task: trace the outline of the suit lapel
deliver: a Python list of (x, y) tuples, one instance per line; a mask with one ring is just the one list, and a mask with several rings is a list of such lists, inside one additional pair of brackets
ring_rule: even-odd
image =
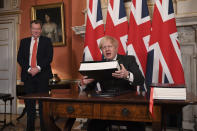
[(31, 40), (31, 38), (30, 36), (27, 40), (27, 47), (30, 51)]
[(37, 49), (37, 59), (38, 61), (38, 57), (41, 52), (40, 53), (41, 50), (40, 49), (42, 45), (42, 41), (43, 41), (42, 37), (40, 36)]
[(31, 41), (31, 37), (29, 37), (26, 42), (25, 44), (26, 46), (25, 47), (26, 49), (25, 50), (27, 51), (25, 55), (27, 55), (29, 59), (30, 53), (30, 49)]
[(120, 65), (121, 64), (123, 63), (120, 55), (117, 54), (117, 59)]

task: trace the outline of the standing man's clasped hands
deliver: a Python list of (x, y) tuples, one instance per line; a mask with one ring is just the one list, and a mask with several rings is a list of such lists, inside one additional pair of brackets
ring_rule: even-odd
[(30, 74), (31, 74), (32, 77), (39, 73), (41, 71), (36, 67), (31, 68), (28, 72)]

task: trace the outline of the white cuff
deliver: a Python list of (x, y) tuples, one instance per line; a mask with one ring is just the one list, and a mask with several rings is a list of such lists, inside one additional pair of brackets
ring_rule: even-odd
[(29, 67), (27, 71), (29, 72), (31, 70), (31, 66), (30, 69)]
[(38, 71), (41, 71), (41, 67), (39, 66), (36, 67), (40, 70)]
[(127, 80), (131, 82), (133, 82), (134, 78), (133, 73), (129, 72), (129, 78)]

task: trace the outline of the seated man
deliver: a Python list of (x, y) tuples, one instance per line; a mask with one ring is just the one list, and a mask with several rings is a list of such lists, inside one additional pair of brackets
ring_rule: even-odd
[[(125, 56), (117, 54), (118, 50), (118, 41), (114, 38), (109, 36), (105, 36), (101, 41), (99, 46), (103, 54), (106, 61), (113, 60), (118, 60), (119, 63), (121, 67), (121, 69), (112, 73), (113, 79), (111, 80), (107, 80), (99, 81), (101, 90), (105, 92), (105, 91), (112, 90), (124, 91), (131, 90), (136, 90), (136, 86), (139, 85), (143, 85), (144, 83), (144, 78), (137, 64), (134, 56)], [(101, 120), (90, 120), (87, 131), (103, 131), (110, 125), (114, 123), (116, 123), (119, 121)], [(88, 79), (87, 76), (84, 76), (80, 83), (80, 88), (83, 90), (88, 90), (93, 89), (94, 86), (95, 88), (95, 83), (96, 83), (94, 79)], [(145, 129), (142, 123), (132, 122), (125, 122), (124, 125), (128, 127), (127, 128), (128, 130), (137, 131), (145, 131)]]

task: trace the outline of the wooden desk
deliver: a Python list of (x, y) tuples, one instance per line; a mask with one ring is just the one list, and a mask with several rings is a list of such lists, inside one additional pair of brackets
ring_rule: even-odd
[(160, 131), (162, 128), (163, 113), (173, 111), (181, 111), (182, 107), (188, 104), (194, 104), (197, 100), (194, 96), (188, 95), (187, 101), (161, 100), (155, 100), (154, 111), (154, 117), (151, 116), (149, 112), (149, 101), (143, 96), (138, 95), (134, 92), (132, 92), (118, 96), (109, 98), (94, 97), (84, 92), (78, 93), (68, 90), (65, 94), (61, 94), (54, 96), (47, 94), (34, 94), (26, 96), (18, 97), (24, 99), (38, 99), (43, 100), (43, 108), (44, 112), (43, 113), (46, 126), (48, 131), (54, 131), (59, 129), (52, 120), (52, 116), (57, 116), (75, 118), (90, 118), (94, 119), (115, 120), (123, 120), (141, 122), (151, 122), (153, 131)]
[[(60, 82), (53, 84), (55, 83), (49, 83), (49, 90), (56, 89), (70, 89), (72, 84), (75, 82), (72, 81), (60, 81)], [(25, 95), (25, 90), (24, 85), (21, 81), (20, 83), (17, 83), (16, 88), (16, 95), (17, 97)], [(17, 117), (18, 122), (25, 114), (26, 112), (26, 107), (25, 107), (19, 117)]]

